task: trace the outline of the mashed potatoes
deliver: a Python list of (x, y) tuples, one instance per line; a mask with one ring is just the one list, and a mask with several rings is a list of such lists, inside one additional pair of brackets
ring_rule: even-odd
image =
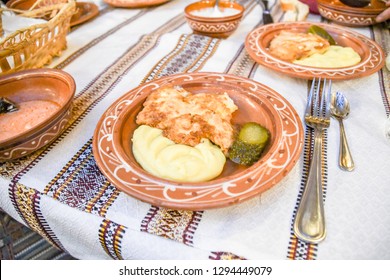
[(222, 172), (226, 159), (220, 148), (214, 145), (207, 139), (202, 139), (201, 143), (193, 147), (181, 144), (177, 144), (162, 135), (162, 130), (145, 125), (142, 125), (134, 131), (133, 138), (133, 153), (137, 161), (145, 170), (158, 177), (179, 182), (200, 182), (209, 180), (215, 178)]
[(361, 61), (359, 54), (355, 52), (352, 48), (348, 47), (344, 47), (332, 45), (328, 49), (325, 53), (321, 54), (317, 53), (310, 56), (306, 58), (294, 61), (293, 63), (296, 64), (307, 66), (326, 68), (335, 68), (346, 67), (354, 65)]

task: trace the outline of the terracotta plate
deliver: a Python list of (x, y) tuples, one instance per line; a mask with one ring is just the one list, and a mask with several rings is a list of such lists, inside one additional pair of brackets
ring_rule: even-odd
[[(100, 169), (117, 188), (130, 195), (145, 202), (159, 206), (177, 209), (201, 210), (228, 206), (243, 201), (259, 194), (277, 184), (295, 165), (301, 153), (303, 140), (303, 129), (300, 118), (292, 106), (279, 94), (267, 87), (252, 80), (237, 76), (213, 73), (193, 73), (168, 76), (142, 85), (130, 91), (111, 105), (98, 122), (93, 139), (93, 151), (97, 164)], [(271, 133), (271, 142), (261, 159), (250, 167), (239, 166), (228, 160), (221, 175), (213, 180), (201, 183), (179, 183), (158, 178), (143, 170), (134, 159), (131, 140), (133, 132), (136, 128), (135, 117), (142, 108), (142, 104), (151, 92), (165, 85), (180, 86), (193, 93), (208, 92), (227, 92), (240, 109), (234, 113), (233, 124), (240, 124), (250, 121), (257, 121), (269, 129)]]
[(262, 26), (249, 33), (246, 39), (245, 46), (247, 51), (252, 58), (257, 62), (276, 71), (295, 77), (308, 79), (315, 77), (329, 78), (335, 80), (346, 80), (370, 75), (378, 71), (384, 66), (385, 60), (384, 52), (378, 44), (370, 39), (356, 32), (347, 30), (333, 25), (315, 23), (328, 31), (339, 45), (351, 47), (361, 56), (361, 62), (353, 66), (340, 68), (324, 68), (303, 66), (280, 60), (269, 53), (268, 48), (271, 40), (279, 33), (283, 30), (288, 30), (300, 32), (306, 32), (313, 23), (305, 22), (297, 22), (289, 23), (285, 23), (278, 23)]
[(95, 17), (99, 14), (99, 9), (97, 5), (93, 3), (87, 2), (76, 2), (76, 14), (73, 15), (71, 19), (70, 24), (72, 26), (78, 25), (87, 21)]
[(103, 1), (110, 5), (115, 7), (132, 8), (138, 8), (152, 6), (162, 4), (171, 0), (105, 0)]

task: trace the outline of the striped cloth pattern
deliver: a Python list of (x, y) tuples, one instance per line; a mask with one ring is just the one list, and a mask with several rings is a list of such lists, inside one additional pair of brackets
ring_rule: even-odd
[(5, 213), (1, 211), (0, 214), (0, 259), (5, 260), (73, 260), (75, 258), (59, 249), (53, 246), (41, 236), (41, 235), (18, 222)]

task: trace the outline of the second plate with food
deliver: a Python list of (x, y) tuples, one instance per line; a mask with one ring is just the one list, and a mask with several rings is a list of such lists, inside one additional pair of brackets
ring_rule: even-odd
[(281, 31), (286, 30), (293, 32), (297, 32), (306, 33), (313, 23), (305, 22), (296, 22), (292, 23), (278, 23), (262, 26), (249, 33), (246, 39), (245, 48), (249, 54), (256, 62), (274, 70), (294, 77), (309, 79), (316, 77), (329, 78), (335, 80), (344, 80), (358, 78), (370, 75), (378, 71), (384, 66), (385, 60), (385, 56), (383, 51), (377, 43), (363, 35), (334, 25), (316, 23), (314, 24), (324, 29), (333, 37), (337, 44), (343, 47), (351, 47), (360, 56), (361, 61), (353, 66), (336, 68), (328, 68), (304, 66), (292, 63), (279, 59), (270, 53), (269, 48), (270, 43)]
[[(120, 190), (140, 200), (154, 205), (176, 209), (197, 210), (224, 207), (249, 199), (265, 191), (274, 186), (289, 173), (296, 163), (301, 153), (303, 141), (303, 129), (300, 117), (288, 101), (275, 91), (257, 82), (246, 78), (225, 74), (201, 73), (179, 74), (162, 78), (143, 84), (127, 93), (111, 105), (98, 122), (93, 139), (93, 154), (102, 173)], [(135, 119), (141, 110), (146, 99), (152, 92), (166, 86), (173, 87), (180, 87), (193, 94), (206, 93), (216, 94), (225, 92), (234, 102), (239, 109), (233, 114), (232, 125), (241, 125), (247, 122), (256, 122), (267, 128), (270, 132), (270, 142), (259, 161), (248, 167), (236, 164), (227, 159), (221, 174), (214, 179), (205, 182), (191, 183), (176, 182), (156, 177), (144, 170), (137, 162), (132, 150), (132, 139), (134, 131), (138, 126)]]

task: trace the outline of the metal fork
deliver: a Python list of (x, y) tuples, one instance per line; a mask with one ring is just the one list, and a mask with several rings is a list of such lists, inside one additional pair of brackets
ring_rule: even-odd
[(298, 238), (311, 243), (318, 243), (324, 239), (326, 235), (325, 221), (323, 199), (322, 172), (322, 139), (324, 130), (330, 126), (330, 104), (331, 80), (323, 79), (324, 80), (314, 78), (310, 90), (305, 115), (305, 123), (314, 130), (314, 145), (313, 154), (308, 176), (303, 193), (300, 204), (297, 211), (293, 227), (295, 233)]

